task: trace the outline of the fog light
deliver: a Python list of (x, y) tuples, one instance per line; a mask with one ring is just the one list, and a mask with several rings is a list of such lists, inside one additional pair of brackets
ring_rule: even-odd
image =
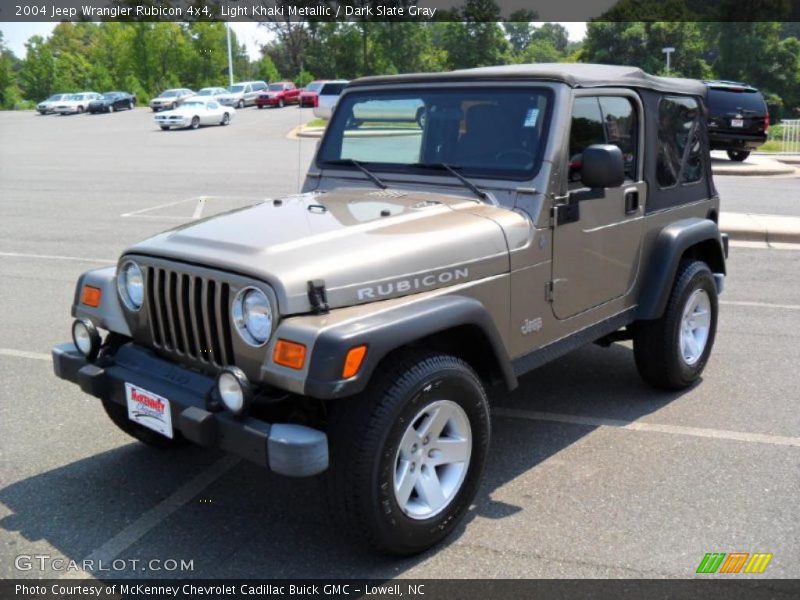
[(248, 408), (251, 396), (251, 388), (246, 376), (239, 368), (233, 367), (228, 367), (219, 374), (217, 381), (217, 388), (220, 398), (227, 409), (236, 415), (242, 415)]
[(93, 361), (97, 356), (99, 352), (101, 343), (100, 335), (93, 323), (88, 320), (83, 319), (74, 321), (72, 328), (72, 335), (73, 341), (78, 350), (90, 361)]

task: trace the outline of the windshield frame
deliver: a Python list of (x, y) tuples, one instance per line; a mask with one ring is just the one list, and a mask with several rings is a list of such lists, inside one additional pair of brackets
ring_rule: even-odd
[[(343, 91), (339, 98), (337, 107), (355, 96), (370, 95), (375, 100), (381, 100), (377, 95), (395, 96), (402, 94), (451, 92), (468, 94), (473, 92), (498, 93), (502, 92), (539, 93), (545, 97), (545, 106), (539, 146), (533, 163), (529, 170), (497, 170), (454, 164), (450, 165), (463, 176), (472, 180), (496, 180), (514, 182), (532, 181), (540, 172), (550, 140), (550, 131), (555, 107), (556, 95), (552, 86), (547, 81), (534, 81), (501, 83), (496, 81), (466, 81), (455, 83), (447, 83), (439, 85), (405, 84), (394, 86), (386, 86), (350, 88)], [(432, 169), (427, 165), (416, 167), (411, 164), (374, 162), (356, 159), (371, 171), (423, 178), (449, 176)], [(357, 171), (356, 167), (338, 163), (334, 159), (328, 160), (322, 158), (333, 137), (339, 133), (334, 125), (340, 112), (334, 111), (314, 158), (314, 165), (321, 170), (339, 169)], [(343, 135), (345, 130), (343, 125), (341, 129)]]

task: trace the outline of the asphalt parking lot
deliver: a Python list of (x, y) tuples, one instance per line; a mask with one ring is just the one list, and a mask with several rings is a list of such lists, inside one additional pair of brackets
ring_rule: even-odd
[[(701, 384), (681, 394), (655, 393), (638, 379), (629, 346), (587, 347), (527, 375), (513, 394), (493, 391), (494, 423), (492, 450), (484, 484), (469, 517), (447, 544), (414, 559), (389, 560), (343, 542), (328, 524), (321, 481), (274, 477), (251, 465), (195, 446), (164, 453), (134, 443), (108, 421), (98, 402), (53, 375), (48, 349), (69, 339), (70, 309), (76, 279), (85, 269), (112, 264), (128, 244), (175, 225), (297, 190), (316, 140), (286, 138), (291, 129), (312, 117), (309, 110), (241, 110), (231, 126), (161, 133), (144, 109), (109, 115), (62, 117), (0, 111), (0, 578), (55, 575), (50, 568), (15, 569), (16, 556), (39, 555), (77, 560), (126, 561), (117, 577), (689, 577), (707, 552), (768, 552), (774, 555), (764, 576), (800, 578), (800, 292), (800, 250), (733, 246), (715, 350)], [(798, 178), (751, 178), (753, 188), (784, 206), (800, 206)], [(192, 571), (146, 570), (151, 559), (194, 561)], [(755, 201), (730, 180), (719, 180), (725, 210), (726, 188), (742, 202)]]

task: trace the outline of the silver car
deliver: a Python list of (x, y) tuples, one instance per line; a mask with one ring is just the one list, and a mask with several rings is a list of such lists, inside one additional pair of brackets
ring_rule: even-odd
[(176, 88), (174, 89), (169, 89), (163, 92), (157, 97), (151, 100), (150, 106), (154, 113), (165, 109), (174, 109), (181, 105), (186, 99), (195, 95), (193, 91), (187, 88)]
[(55, 107), (59, 102), (67, 100), (71, 94), (54, 94), (38, 104), (37, 105), (36, 109), (40, 114), (44, 115), (49, 114), (55, 112)]
[(219, 99), (219, 97), (227, 94), (228, 92), (226, 88), (222, 87), (205, 87), (198, 90), (196, 96), (209, 97)]
[(224, 105), (238, 108), (242, 108), (254, 105), (259, 93), (267, 89), (267, 83), (263, 81), (249, 81), (247, 82), (239, 82), (232, 85), (227, 88), (227, 93), (218, 96), (218, 100)]
[(333, 80), (325, 83), (319, 92), (318, 104), (313, 108), (314, 114), (317, 118), (330, 119), (334, 108), (342, 91), (349, 82), (348, 80)]

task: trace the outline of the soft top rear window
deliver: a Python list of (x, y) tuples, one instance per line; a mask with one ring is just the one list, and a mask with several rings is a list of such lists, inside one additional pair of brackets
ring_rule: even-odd
[(709, 108), (713, 113), (728, 112), (755, 111), (760, 114), (764, 114), (766, 110), (765, 102), (760, 92), (751, 88), (710, 87), (708, 94)]

